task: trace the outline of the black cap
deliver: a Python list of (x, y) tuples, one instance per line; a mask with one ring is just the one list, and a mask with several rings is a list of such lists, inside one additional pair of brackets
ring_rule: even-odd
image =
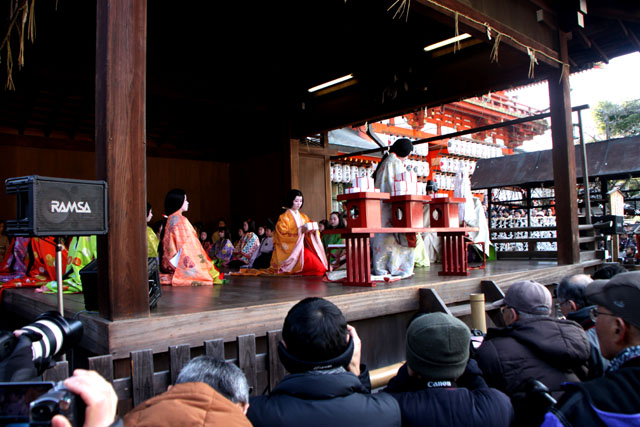
[(598, 280), (591, 283), (587, 286), (585, 293), (586, 298), (593, 304), (597, 304), (606, 308), (612, 313), (637, 327), (640, 327), (640, 270), (618, 274), (608, 281)]

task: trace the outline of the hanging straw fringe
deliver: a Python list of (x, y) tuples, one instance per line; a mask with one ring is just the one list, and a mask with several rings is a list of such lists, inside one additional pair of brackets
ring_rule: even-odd
[(28, 34), (29, 40), (33, 43), (35, 40), (36, 32), (35, 11), (35, 0), (32, 0), (29, 12), (29, 19)]
[(499, 63), (499, 45), (501, 41), (502, 35), (502, 33), (498, 33), (495, 38), (494, 41), (490, 56), (491, 62)]
[[(459, 35), (459, 14), (460, 13), (456, 12), (454, 18), (454, 23), (455, 35), (453, 36), (458, 37)], [(460, 48), (460, 43), (458, 39), (454, 45), (453, 52), (456, 53)]]
[[(481, 22), (469, 16), (462, 14), (451, 8), (441, 4), (434, 0), (422, 0), (423, 3), (429, 3), (434, 5), (455, 15), (456, 25), (456, 36), (458, 32), (457, 23), (460, 15), (469, 21), (478, 25), (485, 26), (487, 30), (487, 37), (491, 41), (492, 31), (496, 33), (496, 41), (503, 36), (520, 46), (527, 49), (530, 57), (530, 78), (533, 74), (534, 65), (538, 63), (536, 58), (536, 54), (541, 55), (563, 67), (568, 67), (568, 64), (542, 51), (530, 47), (506, 33), (502, 33), (496, 29), (491, 27), (485, 22)], [(491, 58), (497, 62), (498, 58), (498, 48), (499, 42), (494, 44), (491, 54)]]
[(12, 0), (10, 6), (9, 17), (10, 21), (5, 36), (0, 44), (0, 53), (6, 46), (6, 59), (7, 79), (5, 87), (10, 90), (15, 90), (15, 87), (12, 76), (13, 66), (13, 53), (11, 47), (11, 38), (14, 31), (17, 33), (19, 47), (17, 60), (20, 68), (24, 65), (25, 35), (33, 43), (35, 40), (36, 31), (35, 14), (35, 0)]
[(7, 71), (7, 79), (6, 83), (5, 88), (9, 90), (15, 90), (15, 86), (12, 77), (12, 73), (13, 63), (12, 54), (11, 50), (10, 43), (6, 43), (7, 57), (6, 63)]
[(409, 11), (410, 7), (410, 1), (412, 0), (397, 0), (387, 9), (387, 13), (388, 12), (396, 6), (397, 3), (401, 1), (400, 6), (399, 4), (398, 8), (394, 14), (393, 19), (396, 19), (396, 17), (401, 18), (405, 13), (406, 12), (405, 22), (408, 22)]
[(529, 70), (528, 75), (529, 78), (532, 79), (534, 78), (534, 66), (538, 64), (538, 62), (535, 55), (536, 51), (527, 47), (527, 52), (530, 58)]

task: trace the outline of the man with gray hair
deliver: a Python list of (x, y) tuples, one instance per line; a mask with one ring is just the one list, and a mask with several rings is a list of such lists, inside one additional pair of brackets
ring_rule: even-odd
[(477, 361), (489, 386), (501, 390), (510, 397), (514, 407), (515, 417), (514, 425), (539, 425), (544, 415), (527, 395), (532, 380), (540, 381), (549, 388), (556, 400), (561, 395), (561, 384), (568, 381), (578, 381), (586, 376), (586, 366), (590, 356), (590, 344), (583, 329), (576, 322), (551, 318), (552, 297), (548, 289), (542, 284), (528, 280), (514, 283), (506, 291), (505, 298), (494, 303), (495, 307), (500, 307), (506, 328), (490, 328), (483, 342), (477, 352)]
[(585, 288), (594, 281), (590, 276), (583, 274), (578, 274), (564, 277), (558, 285), (556, 289), (557, 303), (563, 315), (569, 320), (573, 320), (583, 327), (592, 346), (592, 351), (589, 374), (589, 378), (597, 378), (603, 374), (608, 365), (608, 361), (602, 357), (594, 323), (590, 315), (590, 310), (594, 307), (588, 304), (585, 295)]
[(125, 426), (138, 426), (142, 425), (157, 426), (196, 426), (219, 425), (238, 427), (250, 426), (251, 424), (245, 415), (249, 405), (249, 386), (243, 373), (236, 365), (207, 356), (199, 356), (190, 361), (179, 373), (175, 386), (170, 386), (167, 391), (144, 402), (127, 414), (124, 419)]

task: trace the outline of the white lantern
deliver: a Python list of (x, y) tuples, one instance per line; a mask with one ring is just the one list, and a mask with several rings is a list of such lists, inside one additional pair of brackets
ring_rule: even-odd
[(365, 167), (362, 166), (358, 168), (358, 176), (361, 177), (365, 177), (367, 176), (367, 172)]

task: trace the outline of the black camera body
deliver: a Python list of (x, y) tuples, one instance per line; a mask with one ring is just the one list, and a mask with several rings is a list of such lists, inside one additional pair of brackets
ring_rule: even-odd
[(29, 416), (30, 426), (50, 426), (52, 417), (59, 414), (62, 415), (68, 419), (72, 426), (80, 426), (84, 425), (84, 417), (86, 406), (82, 398), (72, 392), (65, 387), (63, 382), (58, 382), (55, 386), (46, 393), (37, 398), (30, 403)]

